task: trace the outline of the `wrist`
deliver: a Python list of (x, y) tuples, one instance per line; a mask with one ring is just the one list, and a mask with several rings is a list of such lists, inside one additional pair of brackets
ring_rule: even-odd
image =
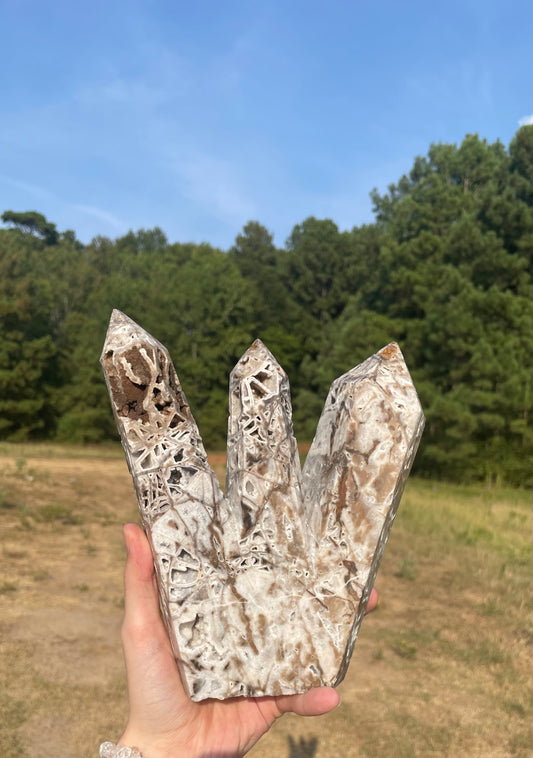
[[(131, 758), (178, 758), (184, 758), (189, 754), (185, 753), (177, 752), (175, 748), (171, 747), (163, 741), (153, 739), (153, 735), (147, 738), (138, 733), (127, 728), (120, 738), (117, 746), (124, 747), (132, 749)], [(99, 758), (130, 758), (128, 753), (123, 754), (119, 753), (108, 756), (102, 756)]]
[(106, 741), (100, 745), (99, 752), (99, 758), (145, 758), (137, 748), (133, 747), (128, 747), (121, 742), (117, 743)]

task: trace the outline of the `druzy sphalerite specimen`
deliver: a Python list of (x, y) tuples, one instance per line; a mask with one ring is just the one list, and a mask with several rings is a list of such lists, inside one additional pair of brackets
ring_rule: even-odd
[(222, 494), (167, 350), (127, 316), (114, 310), (101, 358), (114, 412), (137, 495), (142, 521), (152, 546), (162, 609), (181, 674), (193, 699), (290, 694), (321, 685), (337, 685), (344, 677), (380, 560), (423, 429), (423, 413), (399, 347), (393, 343), (333, 382), (302, 473), (292, 426), (288, 377), (262, 342), (257, 339), (235, 366), (230, 378), (230, 414), (228, 430), (226, 495)]

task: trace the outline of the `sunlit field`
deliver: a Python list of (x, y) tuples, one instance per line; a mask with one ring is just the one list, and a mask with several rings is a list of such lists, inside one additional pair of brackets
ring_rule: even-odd
[[(313, 756), (526, 756), (532, 755), (532, 627), (531, 620), (532, 517), (529, 492), (456, 486), (412, 479), (408, 484), (376, 583), (381, 597), (379, 608), (365, 619), (347, 677), (341, 686), (342, 704), (334, 713), (314, 720), (285, 716), (251, 752), (250, 756), (309, 758)], [(2, 566), (0, 581), (0, 756), (95, 756), (101, 740), (119, 738), (126, 716), (125, 680), (119, 637), (123, 605), (122, 588), (123, 550), (121, 524), (137, 518), (134, 493), (122, 452), (118, 446), (82, 448), (1, 445), (0, 450), (0, 515)], [(221, 479), (224, 474), (224, 455), (212, 455), (211, 462)]]

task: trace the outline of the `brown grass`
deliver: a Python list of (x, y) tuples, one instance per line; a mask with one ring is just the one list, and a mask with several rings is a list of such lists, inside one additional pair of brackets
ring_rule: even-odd
[[(313, 720), (285, 716), (251, 752), (249, 756), (292, 756), (532, 756), (531, 649), (531, 512), (526, 492), (457, 487), (410, 481), (376, 582), (382, 599), (379, 608), (365, 620), (346, 681), (339, 687), (344, 703), (332, 714)], [(126, 717), (125, 684), (119, 635), (122, 612), (123, 521), (136, 520), (136, 507), (130, 478), (119, 447), (69, 449), (58, 446), (0, 446), (0, 514), (2, 573), (0, 581), (0, 756), (95, 756), (99, 740), (118, 738)], [(219, 475), (223, 476), (224, 456), (211, 459)]]

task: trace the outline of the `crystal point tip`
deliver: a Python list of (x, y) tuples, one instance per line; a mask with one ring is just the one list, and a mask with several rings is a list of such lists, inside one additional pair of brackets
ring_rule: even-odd
[(390, 359), (398, 356), (402, 356), (402, 354), (399, 345), (395, 342), (391, 342), (379, 351), (378, 354), (381, 357), (385, 359)]
[(239, 359), (231, 373), (231, 378), (235, 379), (238, 377), (243, 378), (251, 375), (257, 372), (263, 366), (269, 365), (270, 370), (274, 370), (285, 377), (285, 372), (271, 352), (261, 340), (257, 338)]

